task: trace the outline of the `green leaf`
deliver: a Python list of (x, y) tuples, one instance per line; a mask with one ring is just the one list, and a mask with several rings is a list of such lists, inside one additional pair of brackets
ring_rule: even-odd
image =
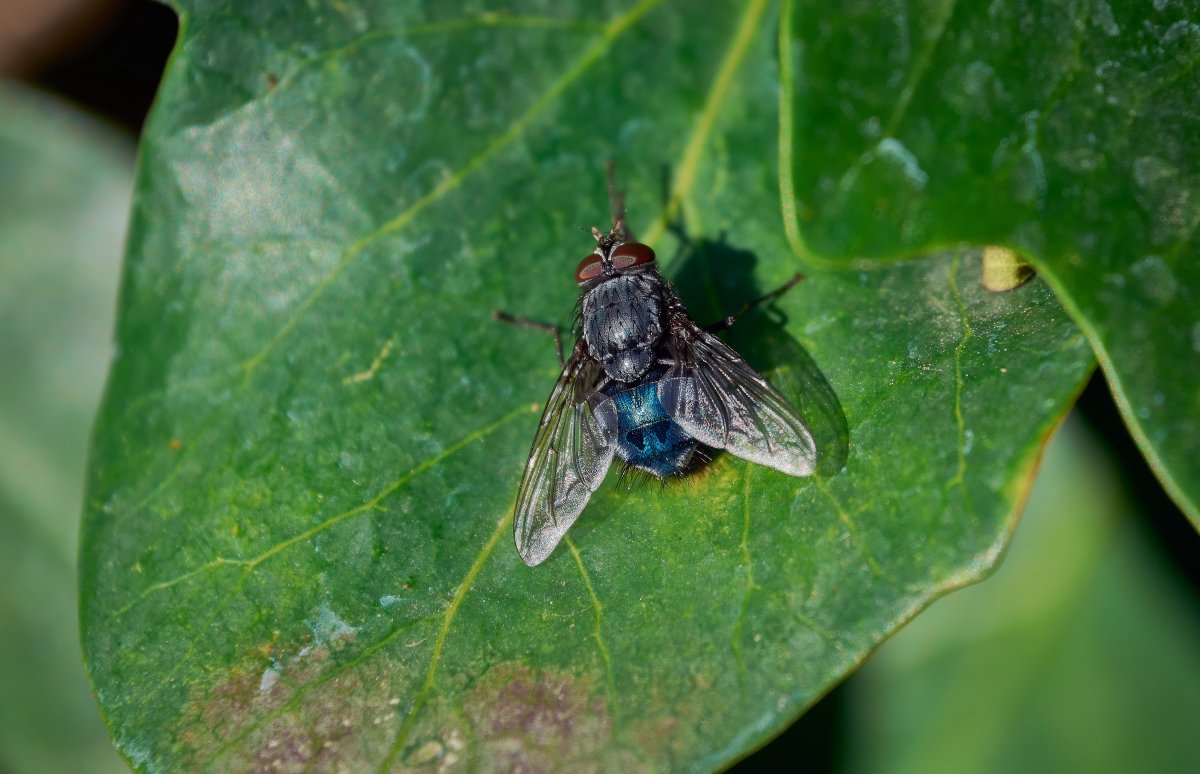
[(809, 411), (826, 457), (814, 479), (795, 479), (725, 456), (687, 483), (627, 488), (611, 475), (560, 549), (542, 567), (526, 568), (511, 545), (511, 507), (538, 415), (559, 370), (548, 337), (491, 322), (493, 308), (565, 323), (576, 293), (570, 274), (593, 242), (582, 228), (608, 220), (603, 163), (616, 159), (635, 233), (652, 243), (698, 318), (707, 322), (781, 283), (795, 272), (777, 202), (777, 21), (764, 1), (705, 10), (650, 1), (478, 15), (332, 4), (318, 12), (270, 2), (184, 9), (182, 35), (145, 136), (112, 375), (95, 438), (82, 562), (84, 651), (118, 745), (138, 768), (499, 766), (718, 767), (766, 741), (935, 596), (984, 576), (1002, 552), (1043, 443), (1094, 363), (1085, 341), (1040, 279), (1001, 295), (981, 289), (979, 256), (963, 250), (871, 273), (812, 274), (777, 303), (738, 322), (732, 341)]
[(1121, 490), (1119, 471), (1081, 424), (1070, 420), (1049, 446), (1019, 531), (1002, 567), (990, 581), (939, 602), (886, 644), (849, 684), (848, 771), (897, 773), (1041, 771), (1125, 772), (1130, 771), (1186, 772), (1195, 767), (1194, 718), (1200, 714), (1200, 632), (1194, 603), (1139, 531), (1129, 492)]
[(839, 3), (798, 3), (783, 36), (787, 107), (781, 140), (785, 161), (784, 195), (795, 251), (820, 265), (860, 265), (863, 259), (908, 256), (957, 242), (1010, 247), (1032, 262), (1089, 337), (1132, 434), (1174, 500), (1200, 526), (1200, 227), (1200, 108), (1195, 97), (1200, 87), (1200, 36), (1195, 3), (1024, 2), (956, 3), (952, 0)]
[(0, 82), (0, 247), (0, 481), (0, 681), (5, 698), (0, 704), (0, 771), (123, 771), (88, 690), (77, 647), (75, 557), (88, 431), (100, 394), (107, 362), (120, 255), (131, 188), (132, 148), (104, 127), (55, 101), (12, 84)]

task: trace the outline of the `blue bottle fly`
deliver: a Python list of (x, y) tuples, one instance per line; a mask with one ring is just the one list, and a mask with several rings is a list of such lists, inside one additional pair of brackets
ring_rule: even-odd
[(808, 476), (815, 470), (816, 448), (806, 424), (789, 402), (727, 345), (692, 320), (668, 281), (659, 273), (652, 248), (631, 239), (619, 214), (614, 212), (614, 228), (607, 234), (593, 228), (596, 248), (578, 264), (574, 277), (580, 289), (578, 339), (546, 404), (518, 492), (514, 521), (514, 535), (518, 553), (533, 567), (548, 558), (602, 482), (614, 459), (661, 479), (690, 472), (705, 461), (704, 449), (719, 449), (794, 476)]

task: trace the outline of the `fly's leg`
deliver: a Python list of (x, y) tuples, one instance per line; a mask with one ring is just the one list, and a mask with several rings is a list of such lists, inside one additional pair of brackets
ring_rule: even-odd
[(797, 273), (781, 286), (758, 298), (744, 304), (732, 315), (705, 327), (705, 332), (714, 333), (726, 330), (732, 326), (737, 318), (742, 316), (758, 305), (775, 300), (783, 295), (804, 279), (804, 274)]
[(539, 331), (550, 334), (553, 338), (558, 359), (561, 367), (565, 367), (561, 330), (556, 326), (525, 318), (515, 316), (499, 310), (494, 310), (492, 315), (494, 320), (524, 328)]

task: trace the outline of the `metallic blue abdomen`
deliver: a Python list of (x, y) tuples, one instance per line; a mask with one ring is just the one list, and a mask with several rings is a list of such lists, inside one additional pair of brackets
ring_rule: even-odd
[(694, 454), (698, 443), (668, 416), (657, 397), (657, 383), (666, 368), (659, 368), (650, 372), (644, 380), (632, 385), (613, 382), (601, 390), (614, 400), (618, 418), (618, 432), (616, 454), (630, 465), (649, 472), (660, 478), (685, 472), (691, 469)]

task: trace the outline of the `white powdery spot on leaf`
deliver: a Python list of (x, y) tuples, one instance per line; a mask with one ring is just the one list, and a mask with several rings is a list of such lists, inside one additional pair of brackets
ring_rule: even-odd
[[(187, 222), (179, 224), (184, 239), (199, 242), (216, 238), (252, 238), (265, 235), (315, 239), (342, 236), (326, 233), (331, 224), (355, 224), (358, 230), (365, 229), (368, 219), (355, 202), (355, 197), (307, 146), (309, 140), (281, 125), (270, 108), (260, 103), (251, 103), (206, 125), (190, 127), (179, 134), (169, 145), (168, 156), (177, 160), (170, 166), (176, 182), (190, 206), (186, 211)], [(296, 196), (295, 191), (308, 191), (307, 196)]]
[(312, 616), (306, 622), (313, 634), (314, 640), (320, 644), (326, 644), (354, 638), (358, 631), (358, 627), (350, 626), (326, 604), (322, 604), (314, 612)]
[(894, 138), (888, 137), (880, 141), (875, 152), (877, 157), (891, 162), (901, 170), (906, 178), (918, 189), (924, 187), (928, 181), (929, 176), (920, 166), (914, 154), (899, 141)]

